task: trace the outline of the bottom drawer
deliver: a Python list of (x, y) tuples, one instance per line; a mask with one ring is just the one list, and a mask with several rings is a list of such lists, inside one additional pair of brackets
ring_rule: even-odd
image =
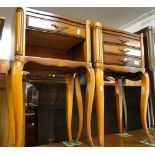
[(117, 65), (125, 66), (136, 67), (141, 67), (141, 59), (127, 56), (112, 55), (110, 54), (104, 54), (104, 64)]

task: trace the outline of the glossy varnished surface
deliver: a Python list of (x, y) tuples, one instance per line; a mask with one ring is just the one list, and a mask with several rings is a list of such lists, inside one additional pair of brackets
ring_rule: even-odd
[[(123, 137), (113, 134), (109, 134), (105, 135), (105, 139), (104, 144), (105, 147), (147, 147), (148, 145), (143, 144), (138, 141), (140, 141), (146, 139), (146, 135), (144, 134), (143, 130), (135, 130), (127, 132), (133, 135), (133, 136), (127, 138), (123, 138)], [(66, 146), (62, 143), (54, 143), (56, 144), (41, 145), (44, 147), (64, 147)], [(83, 144), (78, 146), (80, 147), (89, 147), (89, 146), (85, 141), (81, 141), (82, 143)], [(94, 138), (95, 143), (96, 145), (97, 139), (97, 138)]]

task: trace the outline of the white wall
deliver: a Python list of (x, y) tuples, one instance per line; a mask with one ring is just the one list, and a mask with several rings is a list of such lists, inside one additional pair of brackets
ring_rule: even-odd
[(155, 10), (153, 10), (137, 18), (129, 23), (128, 23), (123, 26), (119, 28), (129, 32), (135, 32), (139, 30), (145, 28), (143, 27), (152, 26), (155, 28)]
[(17, 8), (10, 7), (6, 8), (8, 7), (0, 7), (0, 16), (6, 17), (5, 18), (5, 22), (3, 31), (1, 40), (0, 41), (0, 60), (13, 60), (14, 58), (14, 38), (15, 19), (14, 21), (15, 13), (15, 9)]

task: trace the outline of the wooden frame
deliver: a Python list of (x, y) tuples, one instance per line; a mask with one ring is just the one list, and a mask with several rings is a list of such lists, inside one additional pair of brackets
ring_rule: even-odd
[[(101, 146), (104, 144), (104, 126), (103, 122), (104, 118), (104, 113), (103, 109), (104, 103), (104, 94), (103, 87), (104, 80), (103, 82), (104, 76), (104, 71), (110, 71), (111, 73), (115, 72), (128, 73), (132, 73), (132, 74), (140, 72), (141, 74), (141, 79), (142, 83), (141, 90), (141, 102), (140, 106), (141, 112), (141, 119), (142, 125), (149, 141), (150, 141), (154, 140), (154, 136), (153, 138), (149, 133), (147, 126), (147, 120), (146, 116), (147, 112), (148, 97), (149, 91), (149, 77), (147, 73), (145, 72), (144, 63), (144, 59), (143, 38), (143, 34), (140, 35), (141, 58), (142, 63), (141, 64), (141, 68), (130, 67), (126, 66), (109, 65), (105, 64), (103, 59), (104, 55), (103, 45), (102, 36), (103, 31), (110, 30), (118, 32), (124, 33), (124, 31), (120, 30), (116, 30), (109, 28), (104, 28), (101, 23), (97, 22), (92, 26), (93, 42), (93, 65), (95, 69), (96, 80), (95, 83), (95, 101), (97, 112), (98, 132), (98, 145)], [(119, 84), (116, 80), (116, 89), (117, 109), (117, 113), (119, 128), (119, 132), (122, 133), (122, 96), (120, 93)], [(128, 35), (131, 34), (126, 32), (127, 36)]]
[[(90, 34), (90, 21), (86, 21), (86, 36), (84, 44), (85, 51), (86, 51), (84, 55), (84, 62), (65, 60), (60, 59), (48, 58), (29, 56), (25, 56), (25, 33), (26, 15), (25, 11), (21, 8), (17, 8), (16, 13), (16, 38), (15, 59), (13, 63), (11, 71), (12, 79), (13, 100), (15, 121), (15, 146), (24, 146), (24, 128), (25, 130), (24, 121), (24, 113), (25, 113), (22, 94), (22, 72), (25, 64), (29, 62), (34, 62), (45, 66), (60, 67), (58, 68), (65, 67), (69, 68), (73, 71), (71, 73), (67, 74), (66, 79), (67, 90), (66, 93), (67, 110), (66, 113), (67, 121), (67, 125), (69, 141), (72, 142), (72, 133), (71, 129), (72, 117), (73, 92), (74, 84), (74, 78), (75, 80), (76, 92), (77, 100), (79, 115), (79, 126), (76, 140), (78, 141), (80, 137), (82, 129), (83, 121), (83, 116), (81, 115), (82, 111), (82, 102), (79, 79), (80, 76), (78, 75), (77, 68), (81, 68), (80, 70), (80, 74), (84, 72), (86, 72), (87, 84), (85, 102), (85, 119), (86, 127), (85, 125), (86, 136), (90, 145), (92, 146), (94, 145), (92, 140), (91, 133), (91, 117), (92, 107), (94, 95), (95, 80), (94, 71), (91, 64)], [(74, 73), (76, 73), (75, 77)]]

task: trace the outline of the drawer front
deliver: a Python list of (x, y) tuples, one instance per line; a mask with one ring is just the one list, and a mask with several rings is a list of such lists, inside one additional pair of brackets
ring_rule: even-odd
[(138, 67), (138, 68), (141, 67), (141, 59), (137, 58), (130, 57), (124, 56), (112, 55), (108, 54), (104, 54), (104, 64), (118, 65), (123, 66)]
[(51, 32), (65, 34), (73, 36), (85, 38), (85, 29), (81, 27), (76, 27), (78, 26), (71, 25), (58, 21), (53, 21), (45, 19), (38, 18), (29, 16), (27, 16), (27, 28), (39, 30), (47, 32)]
[(126, 55), (138, 57), (141, 57), (141, 50), (132, 48), (125, 46), (121, 46), (109, 44), (104, 44), (104, 48), (103, 46), (104, 50), (104, 53), (111, 53), (121, 55)]
[(103, 35), (103, 41), (109, 43), (119, 44), (123, 45), (132, 46), (138, 48), (140, 48), (140, 40), (138, 40), (122, 36), (105, 33)]

